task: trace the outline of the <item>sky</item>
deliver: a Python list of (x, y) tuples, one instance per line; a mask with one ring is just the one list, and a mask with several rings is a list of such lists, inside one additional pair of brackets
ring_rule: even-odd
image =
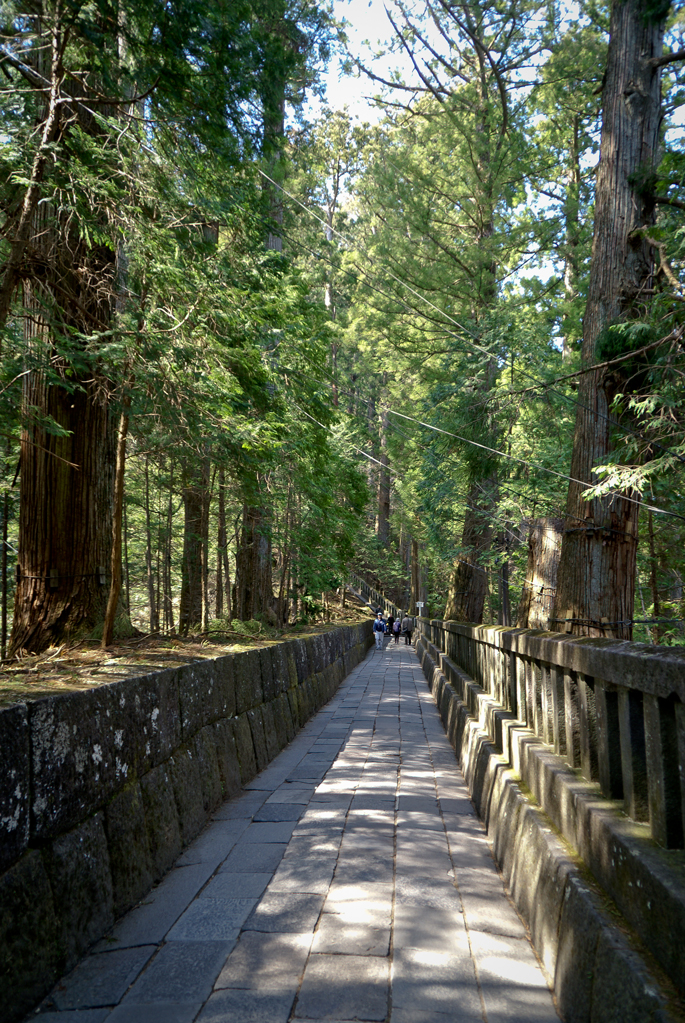
[[(353, 53), (368, 58), (368, 49), (364, 44), (367, 39), (373, 48), (381, 41), (388, 41), (392, 34), (392, 28), (387, 18), (383, 0), (334, 0), (333, 7), (335, 17), (348, 23), (347, 29), (350, 47)], [(376, 121), (382, 113), (375, 109), (368, 98), (379, 91), (379, 87), (365, 76), (353, 77), (342, 74), (340, 58), (336, 56), (331, 61), (330, 67), (323, 77), (326, 84), (327, 102), (332, 109), (340, 109), (345, 106), (361, 120)], [(395, 57), (393, 63), (398, 63)]]

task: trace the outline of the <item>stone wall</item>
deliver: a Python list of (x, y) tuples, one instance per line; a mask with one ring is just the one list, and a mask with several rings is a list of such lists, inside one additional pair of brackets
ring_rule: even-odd
[(159, 880), (223, 799), (233, 795), (285, 747), (313, 713), (329, 700), (344, 677), (362, 660), (372, 642), (371, 621), (316, 635), (112, 683), (94, 689), (46, 698), (0, 711), (0, 985), (5, 1023), (20, 1019), (111, 925)]
[(620, 812), (620, 804), (604, 799), (598, 787), (567, 766), (538, 736), (424, 635), (418, 637), (417, 653), (476, 807), (487, 828), (494, 855), (518, 909), (528, 925), (540, 959), (554, 990), (560, 1014), (567, 1023), (683, 1021), (682, 1006), (677, 995), (685, 993), (685, 962), (682, 951), (685, 929), (685, 858), (681, 852), (660, 850), (651, 839), (647, 826), (633, 823)]

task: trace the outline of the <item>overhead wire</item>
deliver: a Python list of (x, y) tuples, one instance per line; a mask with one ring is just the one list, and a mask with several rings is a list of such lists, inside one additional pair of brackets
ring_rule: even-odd
[[(466, 337), (461, 337), (447, 328), (441, 320), (436, 321), (445, 333), (459, 341), (465, 342), (490, 360), (494, 358), (494, 354), (476, 341), (474, 333), (412, 286), (400, 278), (386, 266), (384, 270), (392, 280), (415, 296), (419, 301), (424, 303), (437, 313), (439, 317), (448, 320), (462, 331)], [(553, 385), (556, 380), (548, 381), (540, 380), (535, 375), (519, 366), (516, 371), (532, 380), (536, 386), (551, 391), (563, 400), (597, 416), (628, 435), (641, 439), (678, 459), (681, 463), (685, 464), (685, 457), (680, 455), (656, 441), (650, 441), (610, 416), (584, 405), (577, 399), (558, 391)], [(351, 239), (328, 223), (259, 167), (259, 173), (329, 231), (349, 244), (354, 244)], [(397, 296), (390, 296), (376, 286), (370, 285), (371, 289), (387, 298), (394, 298), (406, 306), (410, 311), (414, 311), (410, 305)], [(369, 276), (366, 271), (357, 266), (358, 271), (366, 280)], [(588, 372), (597, 367), (588, 367)]]

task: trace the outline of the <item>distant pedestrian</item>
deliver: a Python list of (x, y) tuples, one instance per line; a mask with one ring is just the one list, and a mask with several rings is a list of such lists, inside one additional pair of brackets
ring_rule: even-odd
[(388, 618), (386, 624), (386, 633), (391, 637), (393, 633), (393, 628), (395, 620), (391, 612)]
[(386, 627), (382, 617), (382, 613), (379, 611), (373, 625), (373, 630), (377, 649), (383, 649), (383, 639)]
[(411, 640), (413, 625), (413, 619), (407, 614), (402, 620), (402, 631), (405, 637), (405, 645), (411, 645)]
[(393, 627), (392, 632), (393, 630), (394, 641), (396, 645), (399, 643), (399, 639), (401, 630), (401, 623), (399, 617), (394, 620)]

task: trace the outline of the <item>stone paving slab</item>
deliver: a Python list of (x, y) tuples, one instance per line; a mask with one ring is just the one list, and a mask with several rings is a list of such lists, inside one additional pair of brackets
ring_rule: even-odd
[(39, 1017), (47, 1023), (390, 1023), (559, 1023), (554, 1004), (520, 918), (509, 901), (412, 647), (394, 646), (370, 653), (342, 684), (337, 694), (278, 757), (237, 796), (218, 809), (212, 822), (181, 856), (175, 868), (52, 993)]

